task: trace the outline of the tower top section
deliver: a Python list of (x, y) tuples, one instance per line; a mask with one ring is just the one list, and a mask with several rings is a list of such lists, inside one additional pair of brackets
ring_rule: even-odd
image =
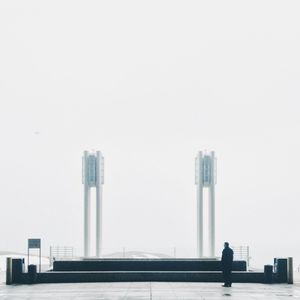
[(88, 186), (89, 187), (96, 187), (100, 185), (100, 184), (104, 184), (104, 158), (101, 152), (99, 151), (87, 152), (89, 151), (84, 151), (84, 154), (82, 160), (82, 183)]
[(200, 151), (197, 156), (195, 160), (195, 184), (199, 184), (205, 187), (209, 187), (216, 184), (217, 182), (217, 176), (216, 178), (217, 173), (216, 166), (216, 159), (214, 151), (209, 151), (211, 152), (203, 151), (205, 152)]

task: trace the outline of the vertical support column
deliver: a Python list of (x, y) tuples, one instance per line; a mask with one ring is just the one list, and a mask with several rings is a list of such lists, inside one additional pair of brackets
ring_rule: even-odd
[(215, 168), (214, 169), (215, 158), (214, 151), (211, 151), (211, 181), (209, 189), (209, 218), (208, 222), (209, 236), (209, 256), (211, 257), (215, 257), (215, 179), (214, 181), (215, 176), (214, 172)]
[(84, 156), (83, 160), (84, 164), (84, 175), (85, 173), (84, 180), (84, 257), (89, 257), (90, 255), (90, 189), (88, 181), (88, 151), (84, 151)]
[(11, 257), (7, 257), (6, 260), (6, 284), (8, 285), (12, 284), (12, 259)]
[(203, 188), (202, 167), (202, 152), (199, 152), (198, 155), (196, 163), (198, 164), (198, 165), (196, 169), (198, 173), (196, 175), (198, 179), (197, 186), (197, 252), (198, 258), (204, 257), (203, 256)]
[(102, 169), (103, 161), (102, 163), (103, 158), (101, 152), (97, 150), (97, 160), (96, 175), (97, 179), (96, 184), (96, 255), (97, 257), (101, 257), (102, 247), (102, 184), (103, 180), (102, 175)]
[(287, 262), (287, 283), (289, 284), (293, 284), (293, 259), (292, 257), (288, 257)]

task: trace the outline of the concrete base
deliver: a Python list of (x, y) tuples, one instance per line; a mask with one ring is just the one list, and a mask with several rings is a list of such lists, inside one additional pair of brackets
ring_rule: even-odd
[[(53, 265), (53, 271), (221, 271), (222, 268), (220, 260), (212, 259), (91, 259), (87, 259), (83, 260), (75, 260), (55, 261)], [(233, 261), (233, 271), (247, 271), (247, 266), (246, 261)]]
[[(15, 269), (15, 281), (12, 283), (55, 283), (90, 282), (223, 282), (223, 275), (221, 271), (221, 262), (216, 260), (182, 259), (99, 259), (95, 260), (63, 261), (56, 261), (54, 265), (54, 271), (50, 271), (42, 273), (29, 272), (24, 274), (22, 268)], [(280, 270), (280, 264), (278, 264), (277, 273), (272, 272), (267, 274), (263, 272), (246, 272), (246, 262), (242, 261), (235, 261), (233, 265), (234, 270), (232, 276), (232, 281), (242, 283), (273, 283), (286, 282), (278, 275)], [(24, 262), (20, 259), (15, 259), (15, 264), (21, 267)]]
[[(98, 282), (144, 282), (148, 281), (157, 282), (223, 282), (223, 277), (222, 273), (217, 271), (213, 272), (181, 271), (158, 271), (145, 271), (141, 272), (127, 271), (108, 271), (100, 272), (84, 271), (76, 272), (53, 272), (37, 273), (37, 279), (35, 283), (53, 283)], [(264, 283), (264, 273), (256, 272), (233, 272), (232, 276), (233, 282), (252, 283)], [(29, 283), (29, 278), (27, 273), (22, 273), (22, 283)]]

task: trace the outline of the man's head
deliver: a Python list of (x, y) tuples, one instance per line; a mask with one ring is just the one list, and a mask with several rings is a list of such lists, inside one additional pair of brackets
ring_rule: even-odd
[(228, 248), (229, 247), (229, 243), (227, 242), (224, 243), (224, 248)]

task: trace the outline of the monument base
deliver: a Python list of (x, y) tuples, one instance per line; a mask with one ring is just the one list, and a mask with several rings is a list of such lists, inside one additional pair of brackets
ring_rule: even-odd
[[(143, 271), (214, 271), (222, 271), (221, 261), (217, 259), (151, 259), (128, 259), (124, 258), (120, 259), (111, 259), (106, 258), (102, 259), (92, 259), (70, 260), (63, 260), (55, 261), (53, 265), (53, 271), (94, 271)], [(247, 271), (247, 266), (246, 261), (233, 261), (233, 271)]]

